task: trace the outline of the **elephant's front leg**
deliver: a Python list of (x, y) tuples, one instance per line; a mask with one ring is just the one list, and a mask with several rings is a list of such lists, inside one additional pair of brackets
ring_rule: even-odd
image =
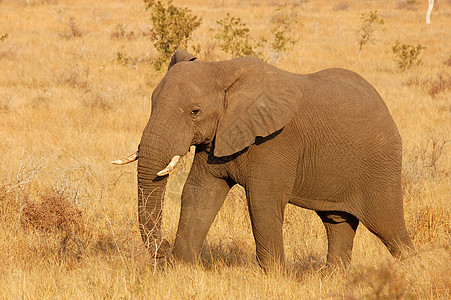
[(257, 260), (263, 269), (267, 270), (276, 267), (284, 266), (284, 259), (283, 236), (282, 228), (284, 216), (284, 209), (287, 203), (283, 198), (283, 194), (271, 191), (267, 188), (265, 188), (259, 187), (247, 192), (249, 206), (249, 210), (256, 247)]
[(226, 181), (212, 176), (206, 172), (201, 170), (197, 165), (193, 164), (193, 166), (182, 193), (181, 208), (180, 218), (174, 248), (174, 258), (180, 260), (187, 262), (194, 262), (199, 259), (202, 246), (209, 229), (227, 194), (230, 188)]

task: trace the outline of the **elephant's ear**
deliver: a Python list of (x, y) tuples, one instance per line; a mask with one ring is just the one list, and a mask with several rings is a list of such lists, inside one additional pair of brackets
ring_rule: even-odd
[(175, 51), (172, 57), (168, 67), (168, 70), (174, 65), (179, 62), (186, 61), (193, 61), (197, 58), (195, 57), (185, 50), (178, 50), (176, 51)]
[(279, 130), (291, 121), (298, 109), (302, 95), (298, 80), (299, 76), (279, 69), (252, 57), (246, 57), (220, 63), (223, 70), (222, 75), (226, 78), (225, 93), (225, 111), (219, 122), (215, 140), (214, 155), (218, 157), (229, 156), (242, 150), (255, 142), (256, 137), (265, 137)]

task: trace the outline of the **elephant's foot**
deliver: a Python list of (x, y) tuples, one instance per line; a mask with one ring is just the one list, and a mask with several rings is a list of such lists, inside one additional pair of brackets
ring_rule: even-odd
[(400, 237), (386, 238), (382, 240), (393, 257), (400, 260), (404, 260), (412, 256), (416, 255), (416, 253), (415, 248), (414, 248), (410, 238), (407, 234), (402, 237)]

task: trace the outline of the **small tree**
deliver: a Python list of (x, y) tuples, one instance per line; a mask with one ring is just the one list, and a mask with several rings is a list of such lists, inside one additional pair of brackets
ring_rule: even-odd
[(358, 41), (359, 47), (359, 58), (364, 46), (370, 42), (374, 44), (375, 40), (373, 36), (377, 26), (384, 24), (384, 19), (378, 16), (377, 10), (375, 11), (371, 11), (367, 13), (362, 13), (360, 18), (361, 20), (361, 24), (360, 28), (356, 33)]
[(277, 64), (280, 60), (283, 53), (288, 51), (292, 47), (299, 41), (299, 37), (296, 30), (297, 26), (297, 14), (292, 11), (288, 11), (282, 7), (279, 7), (270, 18), (270, 28), (272, 35), (271, 41), (269, 45), (270, 46), (269, 53), (267, 56), (269, 62)]
[(146, 7), (151, 13), (152, 28), (151, 29), (151, 37), (154, 42), (154, 45), (160, 55), (156, 62), (155, 66), (157, 70), (160, 70), (162, 66), (178, 48), (187, 48), (189, 41), (192, 40), (192, 33), (202, 24), (202, 19), (192, 14), (190, 9), (186, 8), (180, 8), (173, 5), (171, 0), (165, 5), (162, 1), (148, 0), (144, 0)]
[(266, 61), (268, 60), (273, 63), (276, 63), (281, 59), (282, 53), (287, 51), (290, 47), (289, 45), (293, 45), (299, 40), (294, 32), (297, 22), (295, 13), (288, 13), (279, 7), (276, 12), (268, 19), (271, 35), (268, 39), (261, 37), (257, 40), (250, 35), (250, 30), (240, 18), (232, 16), (228, 13), (226, 17), (215, 22), (220, 26), (213, 30), (217, 32), (214, 37), (218, 42), (222, 50), (234, 57), (238, 57), (252, 55), (256, 56)]
[(249, 30), (245, 23), (241, 22), (241, 19), (230, 15), (228, 12), (227, 16), (215, 22), (221, 27), (216, 29), (217, 33), (214, 37), (219, 43), (221, 49), (227, 53), (231, 54), (233, 58), (238, 57), (251, 55), (255, 54), (254, 49), (254, 44), (250, 35)]
[(420, 65), (422, 62), (420, 58), (422, 51), (426, 48), (419, 44), (416, 46), (403, 43), (402, 45), (398, 40), (392, 47), (393, 54), (396, 56), (394, 60), (398, 63), (398, 68), (403, 71), (408, 69), (415, 65)]
[(279, 52), (283, 52), (287, 50), (289, 44), (294, 45), (300, 40), (293, 31), (297, 23), (296, 19), (297, 15), (294, 13), (288, 13), (281, 8), (277, 8), (277, 13), (271, 18), (271, 32), (274, 36), (274, 40), (272, 41), (271, 46), (272, 50)]

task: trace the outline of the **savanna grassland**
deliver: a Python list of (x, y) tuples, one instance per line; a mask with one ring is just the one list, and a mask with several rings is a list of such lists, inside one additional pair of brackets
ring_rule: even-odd
[[(271, 37), (268, 21), (280, 6), (294, 18), (292, 29), (298, 42), (276, 59), (278, 67), (292, 72), (307, 73), (330, 67), (344, 67), (358, 72), (373, 84), (387, 104), (403, 138), (403, 183), (405, 220), (418, 254), (403, 261), (394, 260), (380, 241), (361, 225), (355, 239), (352, 264), (347, 271), (323, 274), (327, 248), (325, 229), (314, 212), (291, 206), (286, 209), (284, 232), (287, 272), (264, 274), (257, 265), (247, 206), (242, 189), (234, 187), (209, 232), (203, 249), (201, 266), (173, 265), (155, 261), (143, 247), (137, 222), (137, 194), (136, 163), (121, 167), (110, 165), (110, 160), (125, 156), (135, 151), (149, 116), (151, 92), (166, 72), (155, 71), (154, 64), (158, 55), (149, 36), (151, 22), (142, 0), (117, 1), (0, 0), (0, 299), (80, 298), (305, 299), (451, 299), (450, 153), (451, 135), (451, 1), (437, 0), (429, 26), (425, 24), (426, 1), (347, 1), (343, 0), (267, 1), (197, 0), (175, 1), (176, 5), (187, 7), (204, 20), (193, 36), (193, 45), (200, 45), (199, 59), (218, 60), (232, 58), (221, 50), (210, 29), (229, 12), (246, 23), (253, 37)], [(169, 241), (173, 242), (178, 221), (180, 194), (190, 163), (188, 157), (171, 176), (164, 208), (164, 229)], [(425, 46), (420, 57), (422, 63), (402, 72), (394, 60), (392, 46), (397, 42)], [(376, 10), (385, 23), (373, 33), (374, 43), (365, 44), (360, 55), (356, 33), (361, 26), (360, 13)]]

